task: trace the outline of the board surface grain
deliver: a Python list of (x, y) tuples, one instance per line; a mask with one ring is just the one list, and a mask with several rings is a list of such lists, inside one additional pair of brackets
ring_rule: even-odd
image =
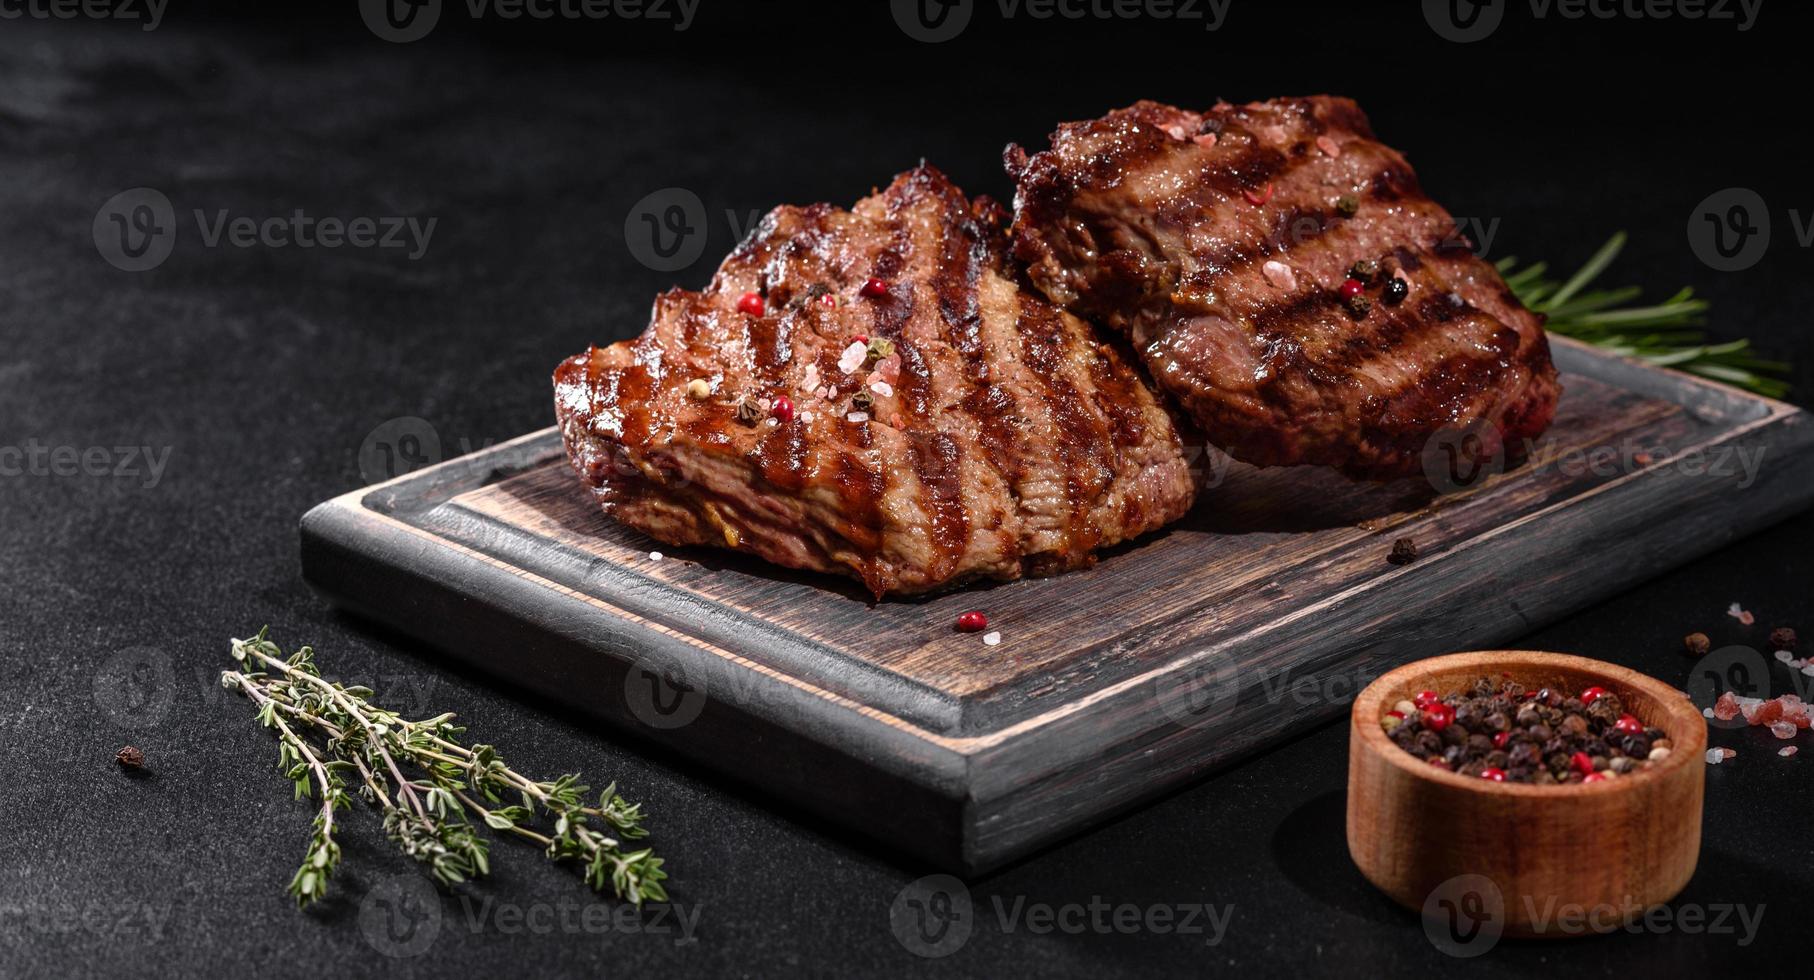
[[(330, 598), (540, 693), (615, 722), (943, 868), (977, 873), (1101, 820), (1292, 732), (1335, 716), (1374, 677), (1417, 657), (1499, 643), (1794, 512), (1814, 499), (1814, 427), (1793, 407), (1556, 340), (1565, 391), (1555, 424), (1523, 464), (1453, 489), (1438, 465), (1431, 479), (1364, 485), (1312, 468), (1254, 469), (1211, 455), (1199, 467), (1206, 487), (1190, 516), (1168, 529), (1108, 551), (1090, 571), (876, 603), (853, 581), (790, 571), (726, 551), (669, 548), (609, 521), (569, 469), (552, 428), (323, 503), (302, 519), (304, 576)], [(984, 608), (1000, 645), (952, 629), (958, 613)], [(1417, 562), (1388, 563), (1394, 540), (1414, 540)]]

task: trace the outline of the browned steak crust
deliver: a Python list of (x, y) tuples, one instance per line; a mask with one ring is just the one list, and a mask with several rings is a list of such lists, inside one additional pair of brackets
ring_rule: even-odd
[[(664, 542), (730, 546), (790, 567), (855, 575), (875, 594), (920, 592), (971, 577), (1008, 579), (1087, 566), (1097, 550), (1157, 528), (1186, 512), (1195, 492), (1179, 431), (1133, 367), (1084, 323), (1017, 287), (1002, 271), (1004, 211), (990, 201), (971, 202), (938, 171), (922, 165), (848, 211), (825, 205), (778, 208), (727, 258), (704, 293), (672, 290), (657, 299), (649, 328), (639, 338), (571, 357), (555, 373), (556, 410), (570, 457), (605, 508), (620, 521)], [(861, 338), (891, 342), (891, 356), (851, 368), (850, 346)], [(739, 299), (752, 291), (764, 297), (761, 316), (739, 310)], [(791, 418), (775, 409), (784, 396), (794, 406)], [(866, 409), (852, 403), (859, 390), (869, 393)]]
[[(1425, 445), (1444, 426), (1475, 425), (1515, 446), (1547, 428), (1560, 391), (1539, 317), (1521, 306), (1492, 267), (1471, 253), (1449, 214), (1425, 196), (1404, 157), (1376, 140), (1364, 115), (1351, 100), (1322, 96), (1235, 106), (1221, 103), (1201, 114), (1145, 101), (1095, 120), (1060, 125), (1048, 150), (1031, 155), (1010, 145), (1005, 161), (1017, 184), (1013, 247), (1032, 281), (1056, 303), (1129, 335), (1161, 389), (1177, 399), (1209, 439), (1240, 459), (1263, 465), (1320, 463), (1363, 477), (1386, 478), (1417, 472)], [(1340, 292), (1351, 268), (1364, 259), (1386, 267), (1352, 306)], [(1393, 270), (1409, 289), (1400, 301), (1386, 288)]]

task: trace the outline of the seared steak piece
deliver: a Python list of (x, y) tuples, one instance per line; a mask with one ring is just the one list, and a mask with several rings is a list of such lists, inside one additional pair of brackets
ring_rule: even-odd
[[(1005, 162), (1017, 185), (1013, 249), (1040, 290), (1071, 311), (1128, 334), (1161, 389), (1177, 399), (1210, 439), (1237, 458), (1261, 465), (1320, 463), (1366, 479), (1413, 474), (1431, 437), (1445, 426), (1472, 426), (1490, 443), (1495, 434), (1512, 448), (1548, 427), (1559, 390), (1540, 319), (1518, 303), (1492, 267), (1473, 255), (1449, 214), (1424, 195), (1403, 156), (1375, 140), (1365, 116), (1351, 100), (1321, 96), (1235, 106), (1221, 103), (1202, 114), (1145, 101), (1092, 121), (1060, 125), (1049, 150), (1032, 155), (1010, 145)], [(1361, 279), (1358, 297), (1343, 294), (1345, 280)]]
[(790, 567), (856, 575), (876, 595), (919, 592), (968, 578), (1010, 579), (1088, 566), (1096, 550), (1158, 528), (1187, 511), (1195, 491), (1179, 432), (1133, 366), (1079, 321), (1018, 287), (1002, 273), (1006, 211), (985, 199), (973, 204), (938, 171), (923, 165), (847, 212), (824, 204), (778, 208), (727, 258), (704, 293), (672, 290), (656, 299), (651, 324), (639, 338), (571, 357), (554, 373), (556, 409), (570, 458), (606, 510), (621, 522), (667, 543), (726, 545)]

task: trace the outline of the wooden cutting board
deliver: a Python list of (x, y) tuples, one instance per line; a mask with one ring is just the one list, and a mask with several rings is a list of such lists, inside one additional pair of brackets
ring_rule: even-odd
[[(1415, 658), (1501, 643), (1790, 514), (1814, 499), (1814, 425), (1794, 407), (1557, 340), (1566, 389), (1555, 425), (1524, 466), (1471, 481), (1444, 466), (1446, 442), (1433, 446), (1431, 479), (1363, 486), (1315, 469), (1258, 470), (1210, 459), (1201, 503), (1178, 526), (1110, 551), (1092, 571), (876, 604), (851, 581), (789, 571), (720, 550), (666, 548), (604, 518), (568, 467), (553, 428), (338, 497), (308, 512), (301, 524), (304, 576), (332, 599), (552, 699), (581, 708), (915, 857), (975, 874), (1096, 822), (1337, 714), (1374, 677)], [(953, 630), (959, 612), (985, 609), (1000, 645)], [(1421, 557), (1403, 567), (1387, 561), (1395, 538), (1414, 540)], [(1432, 484), (1467, 484), (1440, 496)]]

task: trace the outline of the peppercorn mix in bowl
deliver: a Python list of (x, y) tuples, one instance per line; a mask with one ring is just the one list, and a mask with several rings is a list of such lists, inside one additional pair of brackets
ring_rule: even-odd
[[(1458, 881), (1471, 882), (1508, 935), (1571, 935), (1616, 929), (1678, 893), (1692, 875), (1699, 853), (1706, 731), (1700, 712), (1679, 690), (1633, 670), (1582, 657), (1533, 651), (1483, 651), (1429, 658), (1388, 672), (1363, 690), (1352, 708), (1347, 833), (1350, 852), (1363, 874), (1398, 903), (1420, 911)], [(1558, 917), (1557, 908), (1579, 909), (1582, 914)]]
[(1494, 678), (1481, 676), (1463, 690), (1440, 694), (1428, 688), (1394, 704), (1381, 718), (1381, 727), (1397, 746), (1429, 765), (1468, 776), (1536, 785), (1589, 784), (1645, 770), (1670, 756), (1673, 745), (1663, 728), (1646, 724), (1625, 710), (1619, 693), (1597, 684), (1573, 693), (1550, 687), (1531, 689), (1508, 677)]

